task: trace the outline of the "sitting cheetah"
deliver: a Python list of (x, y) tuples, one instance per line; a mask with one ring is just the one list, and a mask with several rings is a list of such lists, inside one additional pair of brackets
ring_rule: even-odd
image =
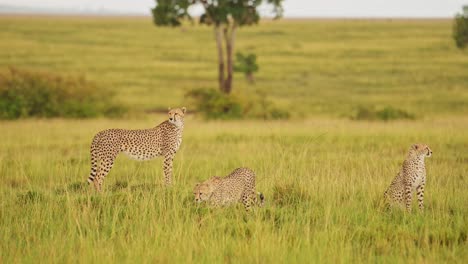
[(194, 191), (195, 201), (199, 203), (207, 201), (214, 206), (223, 206), (238, 202), (242, 202), (246, 210), (249, 211), (252, 205), (257, 204), (261, 207), (264, 203), (264, 194), (258, 193), (260, 197), (260, 202), (258, 202), (255, 190), (255, 174), (251, 169), (245, 168), (237, 168), (229, 175), (223, 178), (215, 176), (195, 186)]
[(426, 179), (426, 173), (424, 159), (432, 155), (432, 151), (426, 144), (414, 144), (410, 149), (407, 157), (400, 171), (394, 179), (389, 187), (384, 194), (385, 199), (388, 206), (395, 204), (401, 206), (406, 205), (407, 212), (411, 212), (411, 205), (413, 193), (416, 189), (418, 198), (420, 211), (424, 209), (423, 198), (424, 200), (424, 191)]
[(153, 159), (158, 156), (164, 156), (164, 162), (163, 167), (165, 182), (166, 185), (171, 185), (172, 181), (172, 171), (173, 159), (181, 144), (184, 125), (184, 116), (186, 112), (186, 107), (169, 110), (169, 119), (163, 122), (154, 128), (137, 130), (115, 129), (110, 129), (99, 132), (94, 138), (91, 145), (91, 172), (88, 180), (89, 184), (93, 182), (97, 191), (101, 191), (102, 184), (105, 177), (111, 169), (115, 159), (119, 153), (123, 152), (132, 158), (140, 161)]

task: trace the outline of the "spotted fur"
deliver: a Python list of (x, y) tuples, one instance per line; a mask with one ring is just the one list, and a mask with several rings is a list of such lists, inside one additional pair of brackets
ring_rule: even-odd
[(424, 191), (426, 180), (425, 158), (432, 156), (432, 151), (426, 144), (414, 144), (410, 149), (407, 157), (403, 163), (401, 170), (394, 179), (384, 194), (385, 199), (388, 206), (395, 205), (402, 207), (406, 206), (406, 211), (411, 212), (411, 208), (413, 192), (417, 191), (418, 203), (420, 210), (424, 210)]
[(168, 111), (169, 118), (154, 128), (133, 130), (119, 129), (110, 129), (99, 132), (94, 138), (91, 145), (91, 170), (88, 182), (93, 183), (97, 191), (101, 191), (104, 179), (111, 169), (118, 154), (122, 152), (134, 159), (141, 161), (150, 160), (159, 156), (164, 156), (163, 166), (165, 185), (172, 185), (172, 175), (173, 159), (182, 142), (182, 135), (184, 127), (184, 116), (186, 112), (186, 107), (170, 110)]
[(264, 202), (264, 197), (262, 193), (258, 193), (261, 201), (258, 201), (255, 189), (255, 174), (250, 168), (239, 168), (234, 170), (231, 174), (223, 178), (216, 176), (196, 185), (193, 192), (195, 197), (195, 201), (200, 203), (205, 201), (214, 206), (226, 206), (235, 203), (241, 202), (247, 211), (249, 211), (253, 205), (263, 206)]

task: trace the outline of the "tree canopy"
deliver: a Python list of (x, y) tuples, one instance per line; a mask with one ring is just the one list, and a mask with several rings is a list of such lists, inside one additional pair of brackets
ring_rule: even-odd
[(463, 49), (468, 45), (468, 15), (458, 14), (457, 14), (454, 20), (453, 29), (453, 37), (458, 48)]
[(159, 26), (180, 26), (183, 19), (193, 19), (188, 12), (189, 7), (196, 4), (201, 4), (204, 8), (204, 12), (200, 17), (199, 22), (202, 24), (213, 25), (211, 24), (217, 25), (234, 23), (240, 26), (258, 23), (260, 16), (257, 8), (263, 3), (272, 6), (272, 11), (275, 17), (278, 18), (282, 16), (283, 9), (281, 4), (283, 0), (156, 0), (156, 7), (152, 9), (154, 23)]
[(272, 11), (276, 19), (281, 17), (283, 10), (281, 5), (283, 0), (156, 0), (156, 7), (152, 11), (154, 22), (157, 26), (181, 26), (183, 19), (193, 20), (188, 11), (189, 6), (200, 5), (204, 7), (204, 12), (199, 19), (199, 24), (213, 25), (215, 33), (215, 38), (217, 47), (218, 65), (218, 82), (220, 90), (228, 95), (232, 91), (233, 69), (233, 53), (235, 49), (235, 43), (236, 29), (243, 26), (256, 24), (260, 21), (259, 5), (266, 4), (272, 6)]

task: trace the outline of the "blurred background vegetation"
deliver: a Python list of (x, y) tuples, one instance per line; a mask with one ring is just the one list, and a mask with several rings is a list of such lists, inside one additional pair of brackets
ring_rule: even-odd
[(0, 73), (0, 118), (9, 119), (15, 119), (25, 117), (67, 117), (76, 118), (95, 117), (103, 115), (110, 117), (119, 117), (126, 112), (125, 107), (113, 102), (112, 98), (115, 92), (101, 87), (97, 87), (94, 83), (87, 80), (82, 76), (75, 77), (71, 76), (61, 76), (45, 72), (33, 72), (11, 68), (6, 72)]
[(464, 8), (463, 13), (459, 13), (455, 16), (453, 28), (453, 36), (457, 47), (461, 49), (464, 49), (468, 44), (468, 6), (464, 6)]
[[(242, 116), (251, 103), (250, 98), (262, 95), (268, 103), (291, 118), (317, 116), (359, 118), (363, 108), (370, 112), (392, 109), (405, 115), (421, 118), (433, 116), (462, 115), (468, 113), (468, 52), (454, 46), (452, 35), (453, 21), (449, 20), (310, 20), (292, 19), (294, 20), (262, 21), (259, 26), (241, 28), (237, 32), (237, 50), (248, 50), (261, 58), (260, 70), (256, 75), (256, 84), (251, 86), (241, 73), (234, 73), (233, 101), (248, 98), (248, 102), (242, 102)], [(0, 42), (0, 71), (4, 77), (10, 75), (10, 67), (26, 72), (45, 72), (54, 76), (69, 76), (73, 79), (84, 79), (80, 87), (86, 86), (88, 82), (97, 87), (90, 97), (97, 96), (106, 100), (114, 93), (113, 101), (128, 111), (111, 107), (118, 117), (123, 112), (140, 115), (148, 111), (160, 111), (194, 101), (189, 95), (199, 94), (199, 89), (217, 89), (216, 45), (211, 27), (195, 26), (185, 23), (179, 28), (154, 27), (150, 18), (118, 17), (49, 17), (1, 16), (0, 38), (9, 40)], [(95, 108), (63, 116), (87, 116), (106, 115), (107, 107), (96, 106)], [(275, 115), (267, 111), (253, 116), (270, 116)], [(202, 108), (203, 101), (193, 104)], [(93, 99), (84, 104), (91, 107)], [(199, 110), (188, 104), (189, 110)], [(46, 116), (57, 114), (40, 114)]]

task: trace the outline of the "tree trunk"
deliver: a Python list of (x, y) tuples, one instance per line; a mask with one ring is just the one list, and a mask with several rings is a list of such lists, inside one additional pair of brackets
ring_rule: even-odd
[[(236, 23), (231, 25), (226, 25), (222, 30), (220, 26), (215, 26), (215, 33), (217, 46), (218, 56), (218, 77), (219, 89), (224, 93), (228, 94), (232, 91), (233, 71), (233, 57), (234, 47), (236, 28)], [(223, 49), (223, 35), (226, 47), (226, 55), (227, 65), (226, 69), (225, 69)], [(225, 78), (225, 70), (227, 73), (227, 78)]]
[(248, 72), (247, 74), (246, 72), (246, 77), (249, 83), (253, 84), (255, 83), (255, 79), (253, 74), (252, 72)]
[(224, 58), (223, 49), (222, 44), (223, 46), (222, 39), (222, 32), (220, 27), (219, 26), (215, 26), (214, 31), (215, 29), (215, 34), (217, 47), (218, 57), (218, 77), (219, 89), (223, 92), (225, 92), (225, 87), (224, 89), (225, 84), (224, 71)]
[[(224, 31), (226, 46), (227, 70), (227, 77), (224, 84), (224, 91), (227, 95), (228, 94), (230, 93), (232, 89), (233, 73), (233, 54), (235, 41), (236, 25), (237, 24), (233, 24), (232, 26), (227, 25)], [(229, 29), (230, 26), (230, 31)]]

